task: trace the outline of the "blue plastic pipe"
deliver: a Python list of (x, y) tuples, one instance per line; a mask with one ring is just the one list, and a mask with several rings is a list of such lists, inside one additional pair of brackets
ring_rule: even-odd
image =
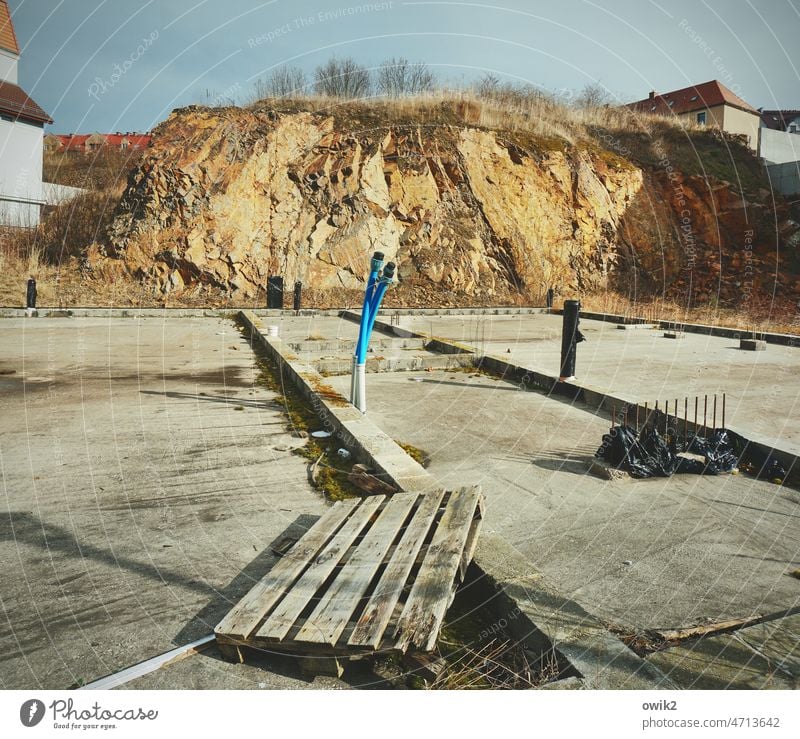
[(382, 300), (388, 288), (392, 283), (395, 266), (393, 262), (389, 262), (384, 270), (383, 277), (379, 280), (372, 298), (369, 313), (369, 319), (366, 336), (366, 340), (363, 347), (363, 353), (359, 357), (358, 362), (361, 363), (365, 362), (367, 349), (376, 318), (379, 311)]
[(366, 351), (369, 338), (369, 334), (368, 327), (370, 323), (370, 313), (375, 286), (378, 281), (378, 275), (383, 265), (384, 254), (380, 252), (375, 252), (371, 260), (370, 267), (370, 272), (365, 293), (359, 329), (359, 334), (355, 354), (357, 362), (362, 363), (365, 361)]

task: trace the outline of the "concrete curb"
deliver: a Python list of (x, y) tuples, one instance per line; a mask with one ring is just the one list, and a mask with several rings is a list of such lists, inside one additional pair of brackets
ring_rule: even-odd
[(325, 428), (335, 434), (348, 449), (356, 460), (376, 470), (382, 478), (399, 489), (411, 492), (431, 490), (440, 487), (436, 479), (414, 460), (393, 440), (354, 407), (326, 382), (325, 378), (312, 366), (301, 362), (278, 337), (268, 337), (262, 330), (261, 321), (250, 311), (242, 311), (239, 315), (254, 337), (258, 340), (281, 370), (310, 402)]
[[(67, 313), (73, 317), (216, 317), (248, 311), (260, 317), (307, 316), (339, 316), (348, 309), (302, 309), (298, 311), (283, 309), (250, 308), (239, 306), (216, 308), (148, 307), (139, 308), (131, 307), (71, 307), (41, 306), (37, 309), (39, 317), (49, 317), (54, 313)], [(520, 308), (508, 307), (486, 308), (476, 307), (470, 308), (417, 309), (410, 308), (384, 309), (384, 315), (516, 315), (548, 312), (547, 308)], [(26, 308), (6, 306), (0, 308), (0, 318), (26, 318)]]
[[(585, 403), (591, 410), (608, 414), (609, 419), (614, 411), (617, 415), (617, 423), (621, 422), (623, 412), (635, 417), (638, 409), (639, 416), (644, 418), (645, 408), (627, 396), (610, 394), (607, 390), (584, 383), (562, 382), (555, 376), (521, 366), (496, 356), (480, 354), (479, 348), (442, 338), (432, 338), (423, 333), (410, 332), (415, 338), (428, 338), (426, 349), (452, 354), (473, 354), (475, 365), (499, 375), (505, 380), (516, 383), (523, 389), (533, 386), (550, 395), (557, 395)], [(794, 484), (800, 483), (800, 457), (792, 452), (774, 446), (767, 441), (749, 437), (730, 427), (728, 428), (743, 438), (748, 446), (766, 456), (772, 455), (783, 465), (787, 472), (786, 480)], [(392, 333), (396, 328), (376, 320), (375, 329), (385, 333)], [(357, 321), (361, 318), (358, 313), (344, 312), (343, 317)], [(688, 422), (688, 429), (695, 431), (694, 422)], [(586, 318), (591, 316), (582, 313)]]
[[(673, 329), (677, 326), (686, 333), (693, 333), (728, 338), (738, 339), (753, 335), (750, 331), (719, 326), (685, 323), (675, 321), (661, 320), (654, 321), (642, 318), (594, 312), (581, 311), (580, 316), (589, 320), (594, 320), (631, 325), (648, 323), (655, 325), (662, 329)], [(795, 347), (800, 347), (800, 336), (770, 332), (757, 332), (767, 343)], [(557, 315), (562, 315), (562, 309), (553, 309), (551, 313)]]

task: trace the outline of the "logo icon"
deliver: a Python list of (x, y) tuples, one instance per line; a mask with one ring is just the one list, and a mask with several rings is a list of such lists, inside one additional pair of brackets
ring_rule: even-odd
[(37, 725), (43, 719), (45, 712), (45, 706), (43, 702), (37, 699), (30, 699), (23, 703), (20, 710), (20, 719), (22, 724), (27, 727), (32, 727)]

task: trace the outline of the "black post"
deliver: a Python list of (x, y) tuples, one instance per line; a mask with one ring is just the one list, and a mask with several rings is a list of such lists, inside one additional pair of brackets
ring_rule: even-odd
[(553, 306), (554, 292), (553, 288), (548, 288), (546, 295), (546, 307), (551, 310)]
[(296, 281), (294, 285), (293, 310), (298, 312), (301, 308), (302, 282)]
[(37, 292), (36, 285), (36, 280), (31, 277), (27, 282), (26, 304), (26, 308), (31, 309), (35, 309), (36, 307)]
[(267, 308), (272, 309), (283, 309), (283, 278), (278, 276), (268, 277), (267, 294)]
[(568, 300), (564, 302), (563, 315), (562, 338), (560, 379), (564, 380), (575, 377), (576, 357), (576, 344), (585, 339), (579, 330), (579, 322), (580, 300)]

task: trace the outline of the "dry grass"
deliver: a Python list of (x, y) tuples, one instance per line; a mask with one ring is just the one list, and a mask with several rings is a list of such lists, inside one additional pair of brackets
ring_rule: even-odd
[(429, 685), (431, 690), (476, 689), (533, 689), (558, 679), (560, 672), (557, 657), (552, 652), (536, 660), (531, 660), (528, 652), (518, 643), (492, 641), (476, 649), (465, 647), (459, 647), (457, 656), (452, 654), (446, 657), (446, 666)]
[(373, 120), (379, 129), (394, 125), (468, 124), (496, 130), (522, 131), (547, 138), (559, 138), (573, 144), (583, 140), (595, 139), (597, 130), (617, 132), (633, 132), (652, 136), (666, 129), (680, 133), (705, 133), (706, 129), (687, 119), (667, 118), (653, 114), (634, 112), (623, 106), (582, 106), (570, 104), (554, 96), (529, 87), (507, 87), (495, 92), (481, 94), (473, 90), (440, 89), (424, 94), (394, 98), (379, 97), (359, 100), (342, 99), (317, 95), (307, 95), (288, 98), (264, 98), (248, 105), (251, 110), (275, 110), (293, 113), (304, 111), (329, 114), (338, 118), (354, 116), (365, 121)]
[(677, 323), (690, 323), (728, 327), (749, 331), (800, 334), (800, 307), (788, 300), (782, 301), (763, 299), (759, 300), (754, 296), (746, 307), (732, 308), (723, 308), (712, 305), (687, 308), (668, 298), (656, 298), (643, 301), (633, 301), (617, 293), (607, 293), (581, 296), (581, 306), (583, 310), (623, 316), (627, 318), (643, 318), (649, 321), (671, 321)]

